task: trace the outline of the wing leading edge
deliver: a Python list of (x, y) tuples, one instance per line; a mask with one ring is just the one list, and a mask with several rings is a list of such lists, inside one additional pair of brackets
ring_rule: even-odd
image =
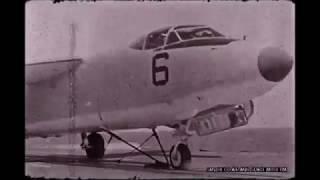
[(56, 79), (65, 75), (71, 70), (75, 70), (79, 67), (82, 62), (82, 59), (78, 58), (74, 58), (76, 59), (69, 59), (53, 61), (42, 62), (29, 64), (26, 64), (25, 68), (26, 74), (26, 84), (31, 85), (37, 84), (42, 82), (51, 80)]

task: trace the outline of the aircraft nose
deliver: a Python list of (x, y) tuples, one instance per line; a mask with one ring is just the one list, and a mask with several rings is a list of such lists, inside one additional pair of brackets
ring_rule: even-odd
[(293, 65), (293, 61), (292, 57), (289, 56), (289, 54), (282, 50), (276, 47), (266, 47), (260, 51), (258, 58), (258, 67), (261, 74), (265, 79), (269, 81), (278, 82), (284, 79), (290, 71), (291, 70)]

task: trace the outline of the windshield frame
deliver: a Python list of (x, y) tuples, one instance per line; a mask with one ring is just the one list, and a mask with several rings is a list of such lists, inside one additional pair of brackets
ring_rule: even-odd
[[(169, 33), (172, 28), (173, 27), (164, 27), (166, 28), (162, 28), (151, 32), (146, 35), (145, 38), (143, 49), (146, 50), (150, 50), (160, 48), (166, 45), (167, 39)], [(160, 33), (163, 32), (164, 30), (164, 34), (163, 41), (162, 45), (158, 45), (157, 47), (147, 48), (148, 43), (147, 45), (149, 39), (152, 34)]]
[[(183, 40), (179, 35), (176, 30), (172, 27), (168, 32), (166, 37), (164, 46), (165, 46), (177, 43), (184, 41)], [(175, 33), (176, 37), (177, 35), (178, 41), (173, 42), (169, 43), (168, 44), (169, 36), (171, 33)]]
[[(182, 27), (176, 30), (175, 30), (177, 34), (178, 34), (182, 41), (195, 40), (199, 39), (216, 38), (224, 38), (226, 37), (222, 34), (216, 31), (212, 28), (208, 26), (193, 26), (189, 27)], [(191, 32), (188, 33), (192, 34), (197, 33), (199, 31), (204, 30), (208, 30), (212, 32), (212, 36), (196, 37), (197, 36), (190, 38), (184, 38), (180, 35), (182, 35), (181, 32), (182, 31), (186, 29), (187, 29)]]
[[(190, 41), (200, 40), (209, 39), (223, 39), (227, 37), (209, 26), (203, 25), (182, 25), (180, 26), (169, 26), (155, 30), (149, 33), (138, 38), (135, 42), (130, 45), (131, 48), (139, 50), (160, 50), (166, 47), (167, 46), (183, 43)], [(181, 36), (178, 31), (181, 30), (188, 28), (187, 29), (191, 28), (191, 32), (197, 32), (198, 29), (208, 29), (213, 33), (213, 37), (208, 36), (200, 37), (195, 37), (188, 39), (183, 39)], [(164, 31), (165, 33), (163, 38), (163, 42), (162, 44), (155, 47), (149, 48), (147, 48), (148, 38), (149, 40), (150, 35)], [(176, 41), (168, 43), (170, 33), (174, 33), (178, 39), (178, 41)], [(142, 49), (134, 47), (136, 46), (134, 45), (138, 43), (136, 42), (141, 42), (143, 41)]]

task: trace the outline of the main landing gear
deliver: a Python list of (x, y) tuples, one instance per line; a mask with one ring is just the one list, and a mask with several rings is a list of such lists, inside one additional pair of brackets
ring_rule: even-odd
[(93, 133), (92, 133), (88, 136), (87, 137), (85, 132), (81, 134), (82, 140), (81, 146), (84, 150), (85, 149), (87, 156), (90, 159), (99, 159), (103, 158), (105, 151), (104, 141), (103, 136), (95, 132)]
[(175, 169), (187, 169), (187, 164), (188, 166), (191, 162), (191, 153), (187, 145), (183, 144), (177, 144), (173, 146), (172, 145), (170, 152), (170, 162), (171, 166)]
[[(145, 139), (143, 143), (142, 143), (137, 147), (133, 145), (127, 141), (111, 131), (103, 127), (102, 130), (110, 135), (110, 139), (109, 139), (107, 144), (109, 144), (113, 137), (123, 142), (137, 151), (155, 161), (155, 163), (146, 165), (145, 167), (163, 168), (166, 169), (171, 167), (174, 169), (185, 169), (191, 161), (191, 153), (189, 148), (186, 143), (180, 142), (172, 146), (168, 157), (162, 145), (159, 137), (155, 129), (152, 129), (152, 135)], [(99, 159), (103, 158), (105, 150), (104, 141), (103, 137), (99, 133), (93, 132), (88, 137), (85, 133), (81, 133), (82, 141), (81, 146), (86, 152), (88, 159)], [(148, 153), (140, 149), (151, 137), (155, 137), (160, 147), (163, 156), (166, 162), (163, 162), (157, 159)]]

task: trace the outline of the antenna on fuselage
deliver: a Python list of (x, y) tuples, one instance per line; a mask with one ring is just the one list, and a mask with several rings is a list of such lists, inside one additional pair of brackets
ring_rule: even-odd
[(71, 58), (74, 58), (74, 54), (76, 46), (76, 24), (72, 23), (70, 26), (70, 52), (69, 54)]
[[(75, 131), (76, 126), (75, 122), (76, 118), (76, 99), (77, 101), (76, 94), (76, 80), (75, 75), (74, 68), (76, 64), (72, 61), (71, 63), (68, 70), (68, 77), (69, 97), (69, 102), (68, 100), (69, 108), (69, 116), (71, 123), (70, 121), (69, 128), (68, 127), (70, 133), (71, 132), (68, 137), (68, 143), (72, 145), (72, 146), (75, 144), (76, 140), (75, 133), (71, 133)], [(70, 34), (70, 58), (74, 58), (74, 53), (76, 45), (76, 27), (74, 23), (72, 23), (70, 27)], [(73, 168), (69, 169), (69, 173), (70, 172), (73, 177), (75, 173), (75, 172)], [(71, 148), (69, 153), (74, 155), (74, 148)]]

